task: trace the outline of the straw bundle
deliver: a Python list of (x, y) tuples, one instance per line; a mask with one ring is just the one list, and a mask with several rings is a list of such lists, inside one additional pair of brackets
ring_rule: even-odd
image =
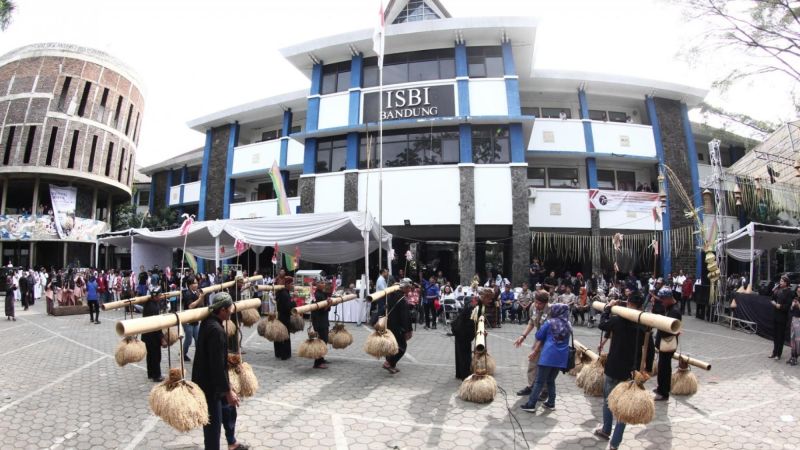
[(331, 344), (334, 349), (343, 349), (351, 345), (353, 341), (353, 337), (345, 327), (344, 324), (336, 324), (331, 330), (329, 334), (329, 340)]
[(652, 421), (655, 413), (655, 406), (654, 401), (649, 392), (645, 389), (644, 384), (650, 377), (644, 372), (635, 371), (633, 380), (620, 383), (612, 390), (608, 397), (608, 402), (609, 408), (616, 419), (627, 424), (635, 425), (640, 424), (644, 425)]
[(275, 314), (269, 314), (266, 319), (262, 320), (259, 324), (259, 328), (264, 323), (264, 332), (263, 336), (268, 340), (274, 342), (281, 342), (289, 339), (289, 331), (284, 324), (277, 319)]
[(477, 403), (487, 403), (492, 402), (497, 392), (497, 383), (493, 376), (488, 374), (485, 365), (485, 361), (482, 359), (479, 361), (475, 372), (464, 380), (458, 390), (457, 396), (462, 400)]
[(125, 366), (126, 364), (138, 362), (144, 359), (147, 353), (145, 344), (135, 337), (125, 337), (118, 345), (115, 352), (115, 357), (117, 364), (121, 367)]
[(223, 323), (223, 327), (225, 328), (228, 338), (229, 337), (235, 336), (237, 332), (237, 327), (236, 323), (229, 319)]
[(301, 331), (305, 328), (305, 324), (303, 316), (300, 314), (292, 314), (290, 317), (290, 325), (287, 330), (291, 333), (295, 333)]
[(479, 360), (484, 360), (483, 364), (485, 365), (486, 373), (489, 375), (494, 375), (496, 370), (496, 361), (486, 350), (482, 351), (476, 350), (473, 353), (471, 365), (470, 370), (475, 373), (479, 364), (480, 364)]
[(297, 355), (304, 358), (315, 359), (323, 358), (327, 353), (327, 344), (319, 338), (316, 332), (309, 330), (307, 340), (300, 344)]
[(592, 396), (602, 396), (605, 379), (604, 368), (607, 357), (607, 354), (601, 354), (597, 360), (583, 366), (579, 374), (577, 375), (576, 382), (579, 387), (583, 388), (585, 394)]
[(672, 374), (671, 381), (671, 394), (676, 395), (692, 395), (696, 393), (698, 389), (698, 378), (692, 373), (688, 364), (685, 360), (678, 360), (680, 361), (678, 370)]
[(172, 327), (161, 330), (163, 334), (162, 341), (162, 347), (165, 348), (172, 345), (179, 340), (180, 337), (184, 335), (182, 328), (177, 329)]
[(590, 364), (591, 360), (584, 352), (577, 348), (576, 347), (575, 362), (575, 367), (567, 373), (572, 376), (577, 376), (581, 371), (585, 364)]
[(262, 318), (264, 319), (260, 320), (257, 326), (257, 332), (259, 336), (265, 337), (266, 327), (268, 322), (268, 318)]
[(252, 397), (258, 389), (259, 385), (258, 380), (255, 375), (251, 365), (245, 362), (241, 361), (241, 357), (237, 354), (228, 354), (228, 370), (230, 387), (238, 395), (242, 397)]
[(253, 309), (247, 309), (239, 312), (240, 316), (240, 321), (243, 326), (247, 327), (251, 327), (256, 324), (260, 320), (260, 316), (257, 310)]
[(375, 325), (375, 330), (369, 335), (363, 347), (364, 351), (373, 357), (380, 358), (397, 354), (399, 350), (398, 344), (393, 334), (386, 329), (386, 317), (381, 317)]
[(204, 425), (208, 424), (208, 406), (204, 394), (198, 385), (182, 378), (180, 368), (171, 368), (168, 379), (154, 387), (149, 394), (149, 404), (153, 413), (180, 432), (186, 432)]

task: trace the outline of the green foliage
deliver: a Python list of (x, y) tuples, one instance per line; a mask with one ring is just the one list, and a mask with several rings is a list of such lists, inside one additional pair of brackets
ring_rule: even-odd
[(703, 114), (712, 114), (727, 120), (732, 121), (750, 128), (762, 134), (767, 135), (773, 133), (782, 124), (768, 121), (759, 120), (745, 114), (728, 111), (720, 107), (714, 106), (704, 102), (699, 105)]
[(152, 230), (176, 228), (180, 226), (181, 222), (177, 211), (169, 208), (164, 208), (151, 215), (149, 213), (143, 214), (136, 213), (136, 206), (130, 203), (124, 203), (116, 207), (112, 221), (112, 227), (113, 231), (118, 231), (130, 228), (137, 228), (144, 227)]
[(17, 6), (10, 0), (0, 0), (0, 31), (5, 31), (11, 23), (12, 18), (12, 14)]

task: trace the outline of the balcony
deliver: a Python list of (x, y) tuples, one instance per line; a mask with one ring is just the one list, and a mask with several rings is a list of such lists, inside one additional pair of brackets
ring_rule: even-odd
[(233, 178), (252, 175), (257, 172), (265, 173), (272, 168), (273, 162), (280, 162), (281, 140), (288, 139), (287, 167), (296, 166), (302, 166), (304, 157), (304, 149), (303, 144), (289, 137), (281, 138), (235, 147), (234, 152), (232, 171), (231, 173)]
[(595, 153), (602, 153), (629, 156), (654, 158), (657, 156), (652, 126), (627, 123), (591, 121)]
[[(273, 217), (278, 216), (278, 208), (277, 199), (266, 200), (234, 203), (230, 205), (230, 211), (229, 218), (234, 219)], [(292, 214), (295, 214), (300, 204), (300, 197), (288, 197), (289, 208)]]
[(185, 204), (198, 203), (200, 195), (200, 181), (196, 181), (193, 182), (170, 187), (169, 206), (175, 206)]
[[(588, 190), (579, 189), (529, 188), (529, 227), (534, 228), (555, 228), (586, 229), (591, 228), (591, 213)], [(661, 229), (661, 222), (655, 223), (650, 212), (628, 211), (621, 208), (617, 210), (603, 210), (599, 211), (600, 228), (609, 229), (634, 230), (648, 230)]]
[(582, 121), (578, 120), (544, 119), (537, 118), (534, 123), (532, 135), (528, 147), (528, 151), (574, 152), (586, 152), (583, 126)]

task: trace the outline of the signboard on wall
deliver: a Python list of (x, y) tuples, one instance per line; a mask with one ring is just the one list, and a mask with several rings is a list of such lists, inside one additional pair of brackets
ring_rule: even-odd
[(77, 194), (77, 188), (73, 187), (61, 187), (50, 185), (49, 188), (51, 200), (51, 204), (59, 237), (63, 239), (70, 234), (75, 225), (75, 214)]
[[(453, 84), (444, 85), (407, 87), (394, 89), (383, 89), (383, 107), (381, 114), (383, 120), (414, 119), (433, 117), (446, 117), (455, 115), (455, 88)], [(378, 122), (379, 98), (379, 92), (369, 92), (364, 95), (363, 108), (363, 122)]]
[(607, 190), (591, 189), (589, 191), (590, 208), (600, 210), (616, 210), (620, 209), (626, 211), (651, 212), (653, 208), (658, 208), (660, 205), (658, 193), (644, 192), (635, 192)]

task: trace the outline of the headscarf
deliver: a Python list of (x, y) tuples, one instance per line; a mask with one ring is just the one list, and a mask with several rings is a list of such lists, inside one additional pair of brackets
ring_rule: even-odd
[(556, 303), (552, 305), (550, 311), (550, 316), (548, 320), (550, 327), (550, 331), (556, 341), (560, 341), (566, 338), (571, 334), (572, 330), (571, 324), (569, 322), (569, 317), (570, 309), (568, 305)]

